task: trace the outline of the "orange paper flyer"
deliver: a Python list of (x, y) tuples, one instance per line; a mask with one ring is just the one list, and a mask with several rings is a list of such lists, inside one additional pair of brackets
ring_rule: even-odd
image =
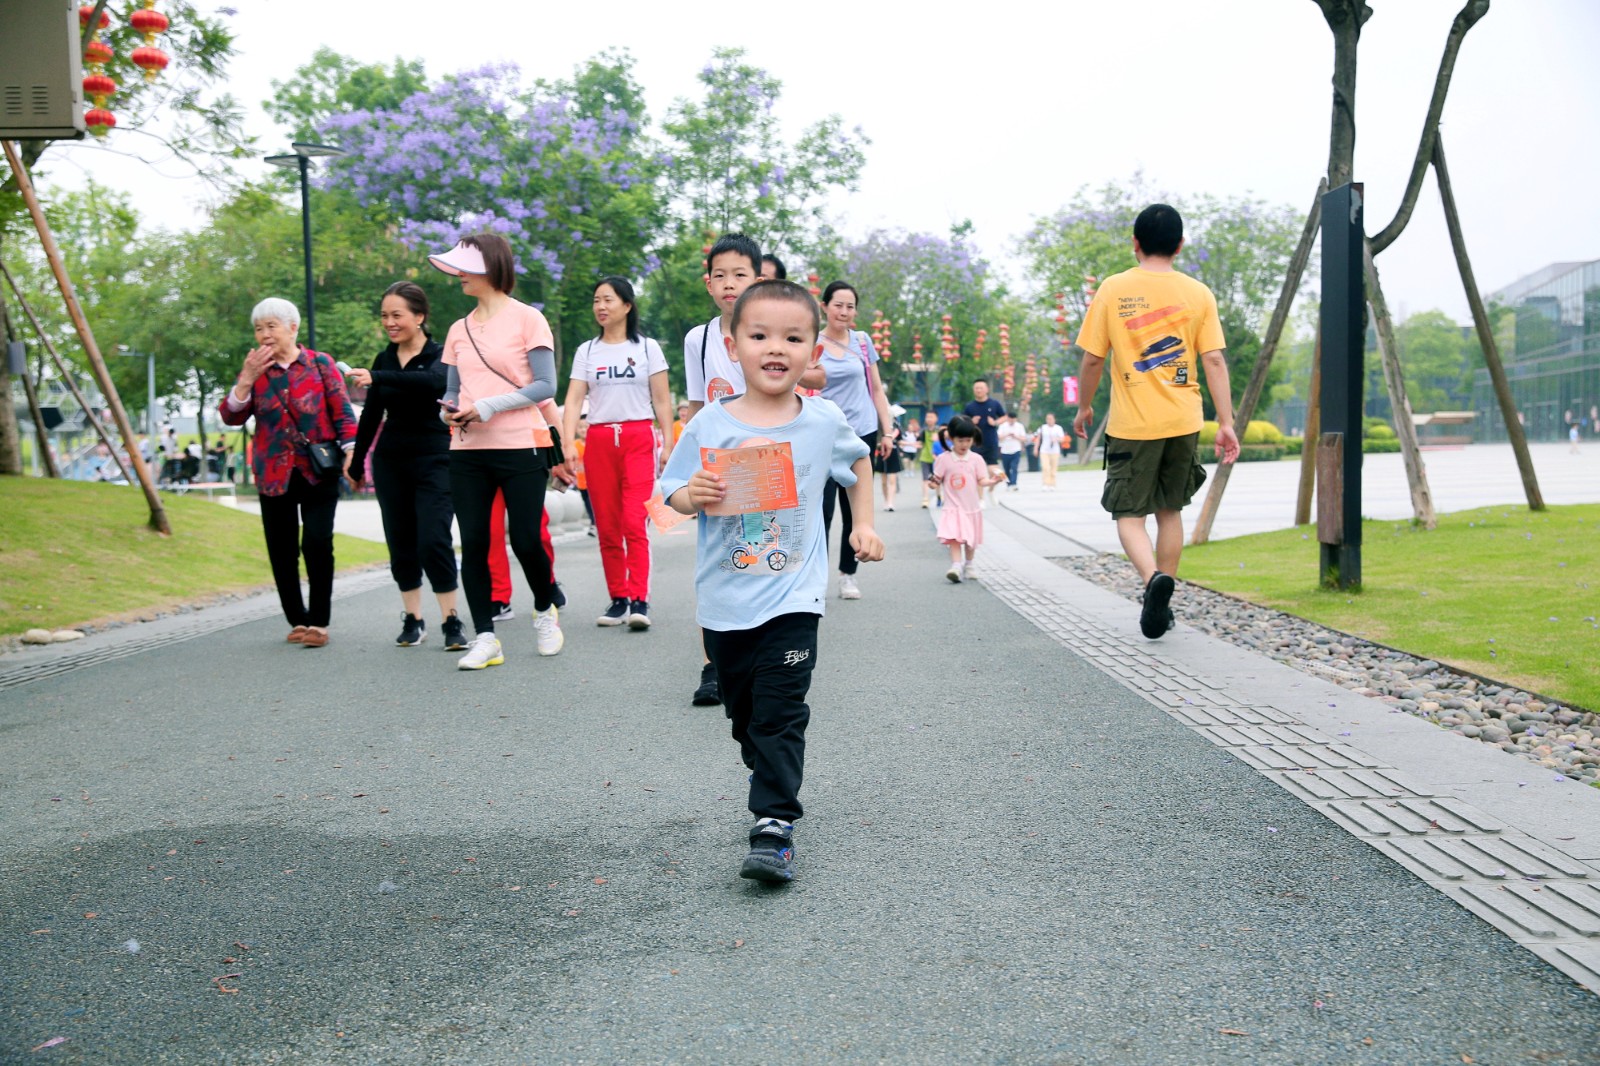
[(793, 508), (799, 505), (791, 446), (786, 442), (731, 449), (701, 448), (702, 462), (706, 470), (722, 479), (726, 493), (724, 501), (705, 509), (708, 515), (725, 516)]
[(646, 503), (647, 512), (651, 520), (662, 533), (669, 532), (682, 523), (689, 520), (689, 516), (682, 514), (666, 504), (659, 492), (652, 495)]

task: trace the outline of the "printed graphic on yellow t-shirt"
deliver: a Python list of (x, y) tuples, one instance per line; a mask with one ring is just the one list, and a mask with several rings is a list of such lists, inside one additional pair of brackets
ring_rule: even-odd
[(1203, 422), (1198, 360), (1203, 353), (1225, 347), (1214, 298), (1206, 286), (1185, 274), (1136, 268), (1108, 278), (1098, 290), (1076, 343), (1086, 351), (1108, 359), (1112, 394), (1108, 435), (1125, 439), (1158, 439), (1198, 432)]

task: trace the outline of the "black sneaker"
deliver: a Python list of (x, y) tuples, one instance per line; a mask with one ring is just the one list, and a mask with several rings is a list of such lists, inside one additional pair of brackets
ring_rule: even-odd
[(468, 647), (468, 641), (465, 636), (463, 623), (458, 614), (453, 611), (443, 620), (442, 628), (445, 651), (462, 651)]
[(402, 619), (402, 631), (396, 639), (396, 646), (407, 647), (422, 644), (426, 638), (425, 622), (420, 618), (403, 612)]
[(1175, 578), (1156, 570), (1147, 584), (1143, 599), (1140, 622), (1141, 631), (1147, 639), (1157, 639), (1166, 633), (1173, 623), (1169, 606), (1175, 587)]
[(604, 627), (612, 627), (619, 626), (628, 621), (630, 604), (626, 598), (614, 598), (608, 608), (597, 620), (597, 625)]
[(552, 605), (559, 609), (565, 607), (567, 603), (567, 599), (563, 591), (559, 582), (552, 582)]
[(714, 665), (708, 662), (702, 668), (700, 684), (694, 692), (691, 703), (696, 706), (713, 706), (721, 703), (720, 688)]
[(509, 602), (491, 601), (492, 621), (496, 622), (513, 620), (515, 616), (514, 610)]
[(740, 874), (742, 878), (772, 883), (787, 883), (793, 879), (793, 826), (773, 822), (757, 823), (750, 835), (750, 850), (742, 863)]
[(648, 613), (648, 602), (641, 600), (632, 600), (627, 620), (630, 629), (638, 631), (648, 629), (651, 623)]

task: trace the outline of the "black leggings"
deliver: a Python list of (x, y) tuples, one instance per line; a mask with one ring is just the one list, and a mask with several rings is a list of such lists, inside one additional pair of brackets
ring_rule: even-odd
[[(840, 486), (830, 478), (825, 485), (823, 497), (823, 509), (825, 532), (824, 544), (829, 538), (836, 496), (841, 517), (841, 531), (839, 573), (852, 575), (857, 572), (858, 564), (854, 551), (850, 546), (850, 537), (853, 530), (852, 514), (847, 491), (840, 491)], [(860, 438), (875, 453), (879, 433), (875, 431)]]
[[(298, 470), (293, 472), (286, 490), (282, 495), (258, 497), (269, 560), (284, 614), (290, 625), (326, 627), (330, 622), (334, 559), (333, 540), (335, 512), (338, 500), (338, 476), (329, 477), (317, 484), (309, 483)], [(309, 609), (303, 599), (300, 581), (300, 560), (303, 555), (309, 592)]]
[(379, 451), (373, 458), (373, 481), (382, 515), (385, 536), (390, 552), (390, 570), (401, 592), (420, 589), (425, 572), (434, 593), (448, 593), (457, 589), (457, 571), (451, 527), (453, 513), (449, 453), (421, 454), (389, 453)]
[(551, 606), (553, 593), (550, 561), (539, 540), (548, 470), (539, 454), (531, 448), (525, 450), (455, 449), (450, 454), (451, 492), (462, 541), (461, 581), (476, 633), (494, 632), (491, 584), (488, 556), (490, 541), (490, 514), (497, 489), (503, 491), (506, 507), (506, 527), (510, 545), (534, 594), (536, 610), (545, 611)]

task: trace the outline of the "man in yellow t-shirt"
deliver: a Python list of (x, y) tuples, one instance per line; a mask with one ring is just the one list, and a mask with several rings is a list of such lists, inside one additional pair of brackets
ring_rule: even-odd
[[(1075, 435), (1086, 439), (1094, 414), (1091, 403), (1108, 359), (1111, 363), (1111, 403), (1105, 439), (1106, 479), (1101, 505), (1113, 515), (1123, 548), (1145, 585), (1140, 629), (1149, 640), (1160, 637), (1175, 623), (1170, 606), (1183, 539), (1181, 512), (1206, 478), (1196, 451), (1204, 416), (1197, 372), (1203, 366), (1220, 424), (1215, 446), (1219, 461), (1231, 464), (1238, 454), (1223, 334), (1213, 294), (1204, 284), (1175, 270), (1172, 263), (1184, 243), (1180, 213), (1166, 204), (1153, 204), (1140, 213), (1133, 227), (1133, 251), (1139, 266), (1104, 280), (1092, 301), (1076, 343), (1085, 351), (1080, 374), (1081, 402), (1074, 424)], [(1153, 549), (1145, 520), (1154, 512), (1158, 534)]]

